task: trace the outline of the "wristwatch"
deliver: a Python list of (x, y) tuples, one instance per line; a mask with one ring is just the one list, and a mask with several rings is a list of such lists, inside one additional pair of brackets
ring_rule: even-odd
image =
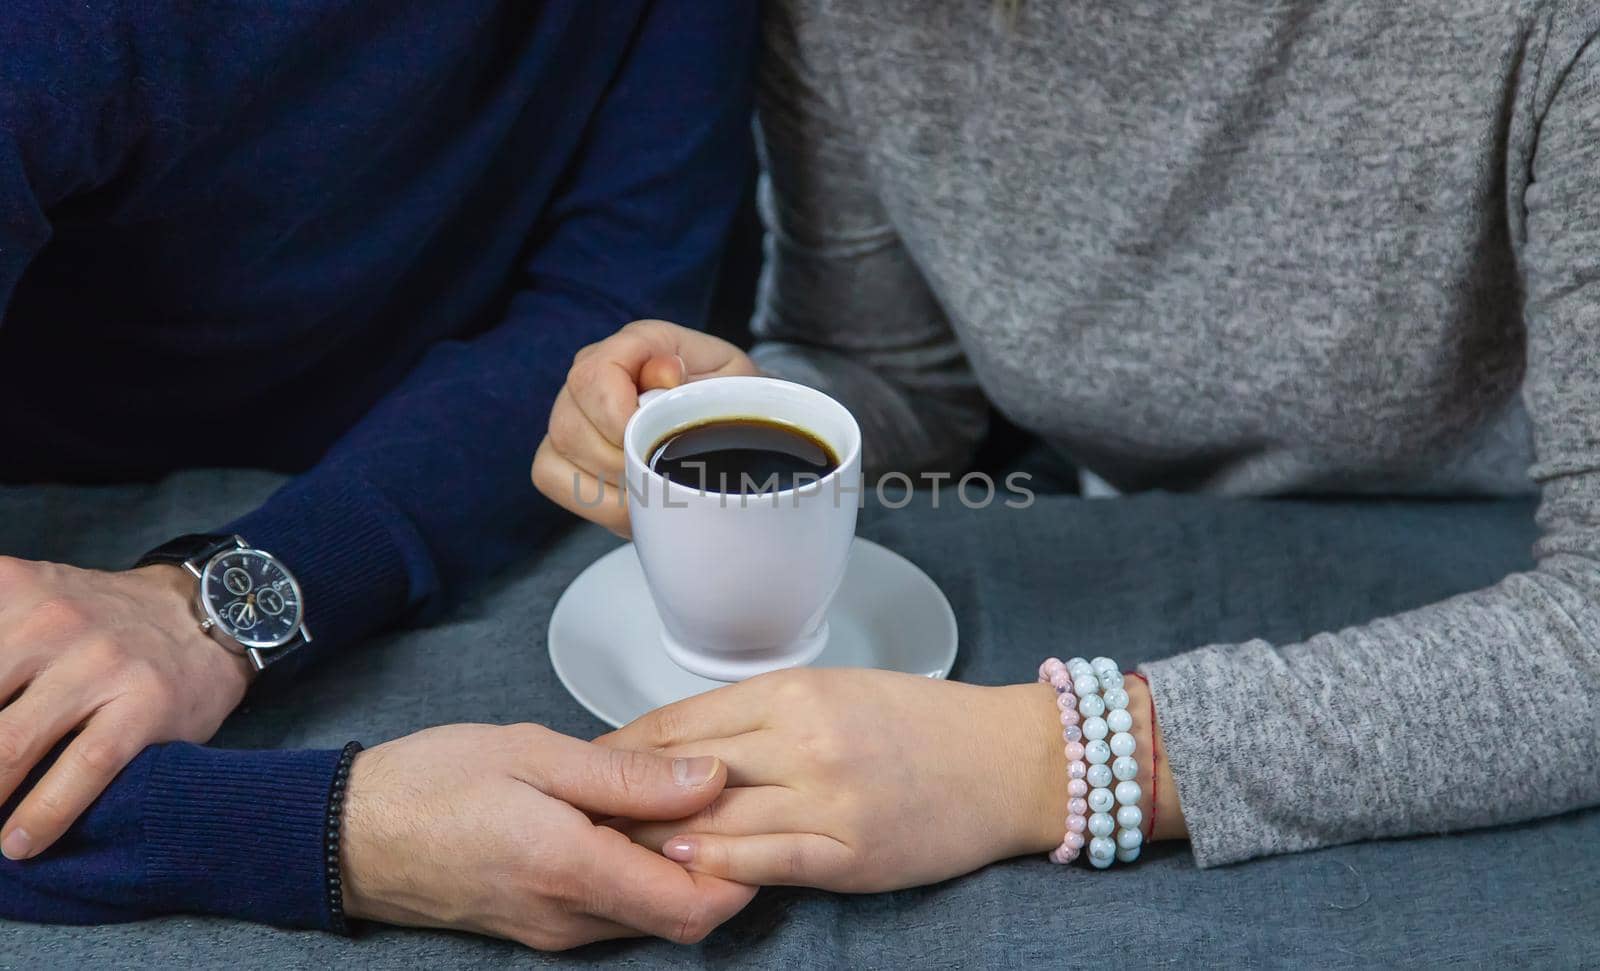
[(283, 563), (266, 551), (253, 548), (237, 535), (196, 534), (179, 537), (145, 554), (135, 567), (157, 564), (180, 565), (196, 577), (200, 628), (227, 649), (248, 659), (254, 671), (261, 672), (312, 640), (304, 622), (304, 605), (298, 581)]

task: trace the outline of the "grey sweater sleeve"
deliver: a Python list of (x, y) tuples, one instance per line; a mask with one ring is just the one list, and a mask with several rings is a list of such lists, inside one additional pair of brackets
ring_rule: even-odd
[(1203, 866), (1369, 838), (1425, 833), (1530, 819), (1600, 802), (1600, 409), (1600, 175), (1593, 150), (1600, 142), (1600, 56), (1545, 61), (1551, 83), (1521, 205), (1511, 205), (1526, 287), (1527, 364), (1523, 394), (1534, 420), (1538, 459), (1531, 472), (1542, 489), (1535, 568), (1484, 590), (1297, 644), (1215, 645), (1145, 666), (1196, 858)]
[(765, 168), (758, 200), (766, 227), (766, 259), (753, 326), (759, 342), (752, 355), (763, 371), (826, 390), (849, 407), (863, 427), (865, 463), (869, 476), (886, 472), (962, 467), (986, 430), (987, 404), (940, 307), (878, 198), (834, 84), (816, 60), (826, 48), (824, 38), (799, 38), (787, 4), (765, 4), (765, 49), (759, 87), (758, 135)]

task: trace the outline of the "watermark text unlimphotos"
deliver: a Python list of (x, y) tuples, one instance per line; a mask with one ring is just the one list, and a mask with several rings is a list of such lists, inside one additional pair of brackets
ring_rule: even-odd
[[(838, 475), (823, 477), (808, 473), (796, 473), (789, 488), (781, 489), (777, 473), (759, 481), (743, 472), (737, 485), (723, 474), (711, 489), (706, 483), (704, 463), (683, 462), (685, 468), (699, 467), (701, 488), (673, 482), (674, 490), (682, 490), (694, 495), (717, 498), (722, 507), (766, 504), (776, 507), (784, 503), (815, 502), (820, 496), (836, 506), (852, 501), (859, 509), (865, 506), (868, 495), (874, 495), (880, 507), (900, 510), (911, 503), (918, 488), (929, 490), (931, 507), (937, 509), (950, 491), (962, 505), (970, 509), (986, 509), (998, 502), (1009, 509), (1026, 509), (1034, 503), (1035, 493), (1025, 485), (1033, 478), (1026, 472), (1012, 472), (998, 485), (990, 475), (974, 471), (957, 478), (948, 472), (923, 472), (914, 476), (900, 471), (881, 474), (872, 487), (851, 485)], [(580, 508), (596, 508), (609, 501), (622, 508), (628, 501), (647, 508), (653, 503), (665, 508), (686, 508), (690, 503), (673, 497), (665, 486), (653, 490), (651, 477), (643, 477), (637, 485), (631, 480), (621, 487), (611, 489), (603, 479), (594, 481), (591, 491), (584, 488), (582, 473), (573, 472), (573, 495)]]

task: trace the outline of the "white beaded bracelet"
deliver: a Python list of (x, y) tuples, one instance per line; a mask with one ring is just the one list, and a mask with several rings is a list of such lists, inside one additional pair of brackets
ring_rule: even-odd
[(1065, 667), (1073, 679), (1073, 690), (1079, 700), (1087, 773), (1089, 810), (1087, 854), (1091, 865), (1101, 870), (1111, 866), (1114, 861), (1131, 862), (1137, 859), (1143, 839), (1139, 803), (1142, 793), (1137, 783), (1138, 765), (1134, 757), (1136, 748), (1124, 679), (1115, 662), (1103, 656), (1087, 661), (1080, 657), (1069, 658)]

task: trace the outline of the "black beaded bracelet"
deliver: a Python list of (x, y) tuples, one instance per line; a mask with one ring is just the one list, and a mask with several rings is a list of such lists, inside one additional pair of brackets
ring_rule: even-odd
[(360, 743), (351, 740), (342, 750), (329, 791), (324, 842), (326, 885), (331, 929), (336, 933), (346, 935), (350, 933), (343, 909), (340, 844), (344, 797), (354, 757), (363, 749)]

